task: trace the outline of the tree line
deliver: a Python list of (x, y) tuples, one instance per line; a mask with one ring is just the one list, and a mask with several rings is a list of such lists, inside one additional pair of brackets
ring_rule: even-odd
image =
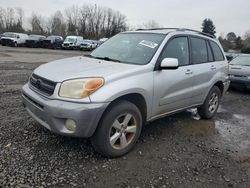
[(79, 35), (85, 37), (83, 38), (98, 39), (104, 37), (110, 37), (120, 32), (127, 30), (128, 26), (127, 24), (126, 17), (118, 11), (113, 10), (113, 9), (95, 5), (87, 4), (81, 7), (75, 6), (68, 8), (63, 11), (57, 10), (53, 15), (48, 18), (44, 18), (36, 13), (32, 13), (32, 14), (27, 20), (30, 25), (30, 29), (26, 30), (24, 27), (24, 11), (20, 8), (4, 8), (0, 7), (0, 34), (6, 31), (19, 32), (23, 32), (35, 34), (48, 35), (58, 35), (62, 36), (73, 35)]
[[(47, 19), (36, 13), (34, 13), (27, 19), (25, 19), (24, 12), (21, 8), (4, 8), (0, 7), (0, 34), (7, 31), (18, 32), (24, 32), (29, 34), (54, 35), (59, 35), (64, 37), (68, 35), (79, 35), (91, 39), (98, 39), (104, 37), (110, 37), (118, 33), (129, 29), (126, 18), (126, 16), (110, 8), (90, 4), (86, 4), (80, 7), (74, 5), (74, 6), (68, 8), (63, 11), (58, 10)], [(243, 37), (237, 36), (234, 32), (230, 32), (225, 36), (219, 36), (218, 39), (226, 52), (233, 50), (245, 53), (250, 53), (250, 30)], [(207, 18), (202, 23), (202, 32), (215, 36), (216, 32), (216, 28), (212, 20)], [(136, 27), (130, 27), (130, 29), (141, 28), (148, 28), (163, 27), (155, 21), (152, 20)], [(30, 29), (24, 29), (24, 22), (30, 24)]]
[[(225, 52), (227, 52), (231, 50), (238, 52), (246, 53), (250, 53), (250, 31), (249, 31), (244, 34), (243, 39), (241, 36), (237, 36), (234, 32), (230, 32), (225, 36), (219, 36), (218, 39), (220, 42)], [(210, 19), (205, 19), (202, 24), (202, 32), (207, 33), (213, 36), (215, 36), (216, 32), (215, 30), (216, 28), (212, 20)]]

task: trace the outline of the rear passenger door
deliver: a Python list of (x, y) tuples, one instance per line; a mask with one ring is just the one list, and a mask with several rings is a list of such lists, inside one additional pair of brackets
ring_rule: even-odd
[(191, 54), (191, 60), (194, 77), (193, 95), (192, 100), (192, 104), (195, 105), (202, 104), (208, 92), (211, 87), (212, 80), (216, 72), (217, 67), (215, 62), (214, 61), (214, 57), (211, 48), (210, 43), (204, 38), (190, 36)]

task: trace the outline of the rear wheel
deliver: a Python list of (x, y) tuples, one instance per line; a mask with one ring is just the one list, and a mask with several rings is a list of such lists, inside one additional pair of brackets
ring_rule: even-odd
[(140, 112), (138, 108), (134, 104), (127, 101), (120, 101), (120, 102), (113, 104), (104, 115), (94, 135), (91, 139), (91, 142), (95, 150), (101, 154), (107, 157), (117, 157), (121, 156), (125, 154), (132, 149), (139, 137), (141, 132), (142, 124), (142, 117)]
[(209, 119), (213, 118), (216, 113), (218, 109), (221, 97), (221, 93), (220, 89), (216, 86), (214, 86), (210, 91), (205, 101), (202, 106), (198, 108), (198, 112), (201, 117), (205, 119)]

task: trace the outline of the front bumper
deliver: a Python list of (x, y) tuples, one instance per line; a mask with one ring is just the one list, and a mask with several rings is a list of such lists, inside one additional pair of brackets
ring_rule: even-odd
[[(35, 92), (29, 88), (28, 83), (22, 87), (22, 95), (23, 103), (25, 108), (32, 117), (39, 123), (43, 126), (48, 129), (52, 132), (63, 135), (77, 137), (91, 137), (95, 131), (102, 115), (104, 111), (108, 105), (108, 103), (91, 103), (87, 104), (83, 103), (75, 103), (66, 101), (58, 100), (53, 100), (42, 96)], [(76, 123), (76, 127), (75, 131), (71, 131), (66, 128), (65, 123), (67, 119), (74, 120)]]
[(80, 47), (72, 44), (65, 44), (67, 45), (63, 44), (62, 47), (62, 48), (67, 49), (75, 49)]
[(249, 79), (246, 77), (232, 78), (231, 76), (230, 81), (231, 81), (230, 86), (232, 88), (237, 88), (246, 89), (250, 89), (250, 79)]
[(4, 45), (10, 46), (14, 46), (14, 41), (10, 39), (1, 39), (1, 44)]
[(85, 50), (91, 49), (91, 46), (87, 45), (86, 46), (82, 45), (81, 44), (80, 49), (87, 49)]

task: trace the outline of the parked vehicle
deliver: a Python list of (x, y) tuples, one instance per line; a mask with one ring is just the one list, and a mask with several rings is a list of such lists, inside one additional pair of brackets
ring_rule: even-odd
[(5, 35), (1, 34), (0, 34), (0, 45), (1, 43), (1, 38)]
[(225, 53), (226, 57), (229, 63), (231, 61), (239, 55), (240, 54), (234, 53), (227, 53), (229, 52)]
[(43, 43), (46, 38), (45, 36), (39, 35), (29, 35), (29, 37), (26, 41), (25, 46), (28, 47), (38, 48), (43, 46)]
[(62, 45), (62, 48), (65, 49), (80, 49), (80, 46), (83, 41), (83, 37), (79, 36), (67, 36)]
[(4, 46), (11, 46), (15, 47), (20, 46), (24, 46), (27, 39), (28, 39), (28, 35), (27, 34), (19, 33), (7, 32), (2, 35), (4, 35), (1, 39), (1, 44)]
[(108, 40), (108, 38), (101, 38), (99, 41), (98, 46), (99, 46)]
[(92, 40), (83, 40), (81, 44), (80, 45), (80, 50), (90, 50), (91, 51), (97, 47), (97, 42)]
[(61, 48), (62, 46), (63, 41), (63, 37), (59, 36), (58, 36), (50, 35), (52, 36), (48, 36), (44, 41), (43, 39), (43, 47), (45, 48), (49, 48), (54, 49)]
[(207, 34), (187, 29), (154, 29), (121, 33), (111, 38), (96, 49), (89, 55), (59, 60), (43, 65), (35, 69), (28, 82), (22, 89), (24, 106), (32, 117), (42, 125), (53, 132), (64, 135), (79, 137), (90, 137), (95, 150), (105, 156), (116, 157), (123, 155), (132, 149), (139, 137), (144, 123), (197, 106), (201, 118), (210, 119), (216, 114), (221, 97), (229, 87), (228, 72), (228, 64), (221, 46), (218, 41)]
[(248, 89), (249, 91), (250, 87), (250, 55), (240, 55), (238, 56), (230, 62), (229, 67), (229, 76), (231, 83), (230, 82), (230, 87), (235, 88)]

